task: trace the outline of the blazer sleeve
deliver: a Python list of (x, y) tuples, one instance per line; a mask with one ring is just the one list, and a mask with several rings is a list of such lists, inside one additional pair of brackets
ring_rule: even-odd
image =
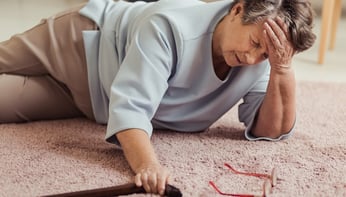
[(168, 23), (163, 19), (159, 17), (154, 17), (144, 21), (135, 28), (129, 37), (131, 40), (126, 48), (126, 55), (114, 80), (111, 87), (109, 111), (109, 119), (107, 127), (106, 140), (109, 142), (118, 144), (115, 134), (124, 130), (134, 128), (143, 130), (151, 137), (153, 128), (151, 122), (152, 119), (168, 86), (168, 78), (170, 77), (172, 68), (175, 63), (175, 46), (172, 32)]

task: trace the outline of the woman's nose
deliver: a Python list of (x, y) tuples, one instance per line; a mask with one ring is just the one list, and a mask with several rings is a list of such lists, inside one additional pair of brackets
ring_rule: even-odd
[(250, 65), (256, 64), (258, 60), (258, 57), (253, 54), (249, 53), (248, 53), (245, 55), (246, 59), (246, 63)]
[(264, 59), (261, 51), (257, 50), (253, 50), (245, 54), (246, 60), (249, 65), (251, 65), (256, 64), (260, 62)]

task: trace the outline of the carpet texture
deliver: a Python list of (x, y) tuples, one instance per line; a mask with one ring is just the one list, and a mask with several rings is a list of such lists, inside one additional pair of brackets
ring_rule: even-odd
[[(265, 173), (269, 174), (273, 167), (277, 167), (279, 180), (277, 185), (273, 188), (271, 196), (346, 196), (346, 84), (339, 84), (308, 82), (299, 82), (297, 89), (297, 115), (296, 132), (287, 140), (276, 142), (268, 142), (264, 141), (252, 142), (246, 141), (243, 136), (243, 125), (238, 122), (236, 108), (232, 109), (209, 129), (200, 133), (191, 134), (163, 131), (155, 131), (152, 140), (160, 160), (172, 172), (171, 183), (182, 190), (184, 196), (219, 196), (208, 183), (211, 179), (223, 192), (253, 194), (261, 194), (263, 179), (232, 174), (224, 165), (225, 162), (242, 171)], [(126, 162), (122, 152), (104, 141), (105, 127), (84, 119), (73, 119), (69, 120), (47, 121), (20, 124), (0, 124), (0, 196), (36, 196), (112, 186), (131, 182), (133, 175)], [(137, 194), (132, 196), (146, 196)]]

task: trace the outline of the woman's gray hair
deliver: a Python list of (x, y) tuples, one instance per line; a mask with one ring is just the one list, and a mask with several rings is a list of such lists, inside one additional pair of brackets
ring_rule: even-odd
[(315, 41), (316, 37), (312, 31), (313, 25), (313, 21), (314, 13), (311, 4), (309, 0), (234, 0), (233, 5), (242, 1), (244, 9), (244, 13), (242, 19), (243, 25), (249, 24), (253, 24), (264, 20), (268, 18), (273, 18), (277, 16), (281, 17), (289, 28), (291, 39), (292, 42), (296, 51), (299, 52), (305, 51), (311, 47)]

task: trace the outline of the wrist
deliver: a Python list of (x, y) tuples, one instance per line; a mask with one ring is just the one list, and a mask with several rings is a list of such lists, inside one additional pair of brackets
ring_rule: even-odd
[(280, 90), (281, 92), (283, 89), (280, 88), (282, 88), (286, 89), (287, 86), (291, 87), (295, 86), (296, 82), (294, 69), (291, 67), (284, 67), (286, 68), (276, 69), (271, 68), (269, 82), (270, 86), (274, 87), (282, 89)]
[(139, 173), (143, 170), (151, 169), (160, 168), (162, 167), (158, 160), (153, 160), (155, 161), (146, 161), (137, 166), (134, 170), (135, 173)]
[(145, 131), (137, 129), (129, 129), (118, 133), (117, 137), (123, 149), (124, 154), (129, 164), (134, 172), (137, 173), (148, 166), (159, 165), (159, 161), (155, 153), (154, 148), (151, 143), (149, 137)]
[(289, 75), (294, 74), (294, 70), (292, 66), (290, 65), (292, 64), (281, 64), (279, 65), (272, 65), (271, 68), (271, 74), (280, 75)]

